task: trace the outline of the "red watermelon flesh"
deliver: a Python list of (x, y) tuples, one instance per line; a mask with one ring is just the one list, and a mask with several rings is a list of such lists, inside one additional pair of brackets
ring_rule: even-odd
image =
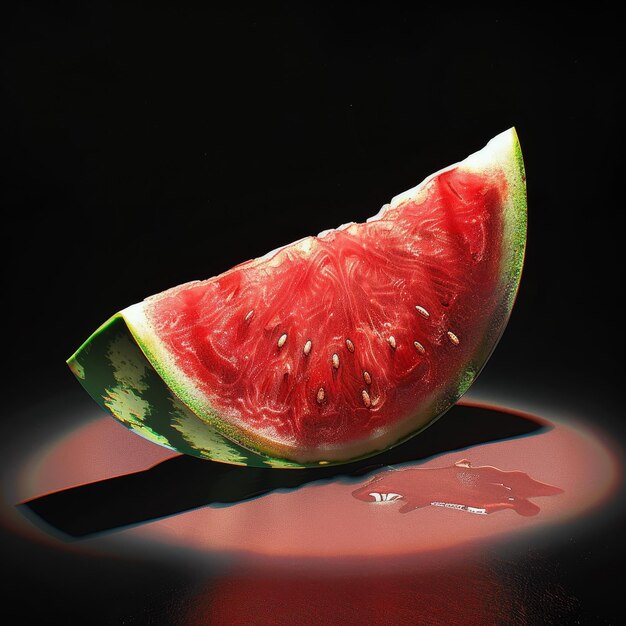
[(237, 266), (216, 277), (175, 287), (122, 312), (149, 360), (172, 389), (194, 412), (229, 438), (254, 451), (302, 463), (348, 460), (384, 449), (420, 430), (449, 408), (469, 386), (490, 354), (505, 327), (519, 282), (525, 243), (525, 186), (522, 159), (514, 129), (497, 136), (484, 150), (428, 178), (423, 184), (395, 198), (365, 223), (353, 223), (304, 239)]

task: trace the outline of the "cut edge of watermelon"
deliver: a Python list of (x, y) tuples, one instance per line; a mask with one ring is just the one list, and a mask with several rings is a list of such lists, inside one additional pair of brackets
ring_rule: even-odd
[[(526, 242), (526, 196), (525, 173), (521, 149), (515, 128), (510, 128), (495, 137), (483, 148), (461, 161), (435, 172), (411, 189), (394, 197), (392, 201), (367, 221), (379, 220), (389, 208), (409, 200), (419, 199), (430, 181), (444, 172), (460, 167), (486, 175), (492, 171), (495, 178), (504, 173), (508, 187), (503, 218), (503, 251), (498, 289), (502, 295), (494, 311), (496, 333), (486, 333), (483, 351), (479, 350), (443, 394), (439, 391), (420, 412), (405, 419), (402, 424), (396, 424), (393, 433), (385, 433), (376, 439), (368, 438), (353, 444), (346, 457), (346, 448), (325, 450), (326, 456), (322, 462), (317, 459), (297, 458), (299, 449), (245, 431), (224, 419), (208, 402), (196, 383), (179, 369), (165, 346), (153, 332), (144, 311), (146, 300), (130, 306), (120, 312), (133, 336), (150, 363), (180, 400), (213, 428), (232, 441), (258, 454), (272, 458), (287, 459), (295, 465), (309, 466), (320, 463), (345, 463), (376, 454), (384, 449), (401, 443), (421, 431), (446, 412), (469, 388), (495, 348), (504, 330), (518, 290), (524, 258)], [(283, 246), (245, 264), (253, 264), (273, 257), (286, 247), (306, 244), (308, 237)], [(420, 422), (419, 415), (433, 414), (427, 422)], [(333, 231), (329, 229), (317, 236), (323, 238)]]

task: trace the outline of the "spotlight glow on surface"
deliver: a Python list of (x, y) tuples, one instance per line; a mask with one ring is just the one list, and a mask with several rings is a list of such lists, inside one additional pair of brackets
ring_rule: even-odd
[[(207, 555), (228, 553), (276, 557), (328, 559), (412, 555), (466, 545), (478, 541), (493, 541), (555, 527), (598, 508), (616, 485), (618, 460), (600, 439), (582, 425), (527, 416), (546, 427), (531, 435), (496, 441), (434, 456), (425, 460), (397, 465), (395, 469), (432, 469), (449, 467), (462, 460), (474, 466), (493, 466), (503, 471), (519, 471), (538, 481), (557, 487), (557, 493), (529, 498), (540, 510), (531, 516), (518, 515), (513, 509), (478, 515), (459, 506), (427, 506), (405, 513), (398, 512), (406, 498), (385, 498), (385, 503), (365, 502), (351, 495), (377, 475), (317, 481), (294, 489), (277, 491), (230, 505), (209, 505), (118, 530), (107, 537), (107, 550), (122, 550), (130, 542), (156, 549), (160, 546)], [(74, 486), (141, 471), (178, 455), (130, 433), (110, 418), (104, 416), (65, 434), (62, 438), (30, 453), (19, 470), (18, 497), (21, 501)], [(73, 544), (74, 549), (98, 550), (103, 538), (94, 536)], [(433, 471), (433, 490), (437, 490), (438, 473)], [(491, 408), (501, 412), (517, 413), (513, 409)], [(198, 491), (209, 489), (211, 485), (197, 484)]]

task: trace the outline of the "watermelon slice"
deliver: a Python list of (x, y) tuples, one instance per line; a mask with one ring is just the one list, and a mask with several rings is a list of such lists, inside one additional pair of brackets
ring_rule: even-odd
[(526, 239), (526, 198), (523, 162), (515, 129), (509, 129), (491, 140), (483, 150), (427, 178), (423, 183), (396, 197), (365, 223), (352, 223), (308, 237), (237, 266), (219, 276), (178, 286), (121, 311), (94, 333), (67, 362), (89, 393), (127, 427), (152, 441), (189, 454), (225, 462), (256, 466), (297, 467), (346, 462), (376, 453), (411, 437), (444, 413), (467, 390), (490, 355), (506, 325), (519, 284)]

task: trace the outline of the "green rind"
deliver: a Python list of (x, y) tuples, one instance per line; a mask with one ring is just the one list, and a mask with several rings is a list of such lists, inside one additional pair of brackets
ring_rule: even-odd
[(136, 342), (122, 315), (118, 313), (95, 331), (66, 362), (81, 384), (98, 405), (135, 433), (151, 441), (189, 455), (225, 463), (258, 467), (285, 466), (289, 461), (256, 454), (227, 439), (192, 412), (168, 387), (152, 366)]
[(510, 140), (510, 148), (507, 160), (499, 163), (505, 174), (507, 186), (507, 194), (503, 209), (503, 234), (501, 251), (500, 276), (496, 292), (501, 294), (490, 317), (489, 326), (485, 331), (482, 346), (477, 349), (472, 358), (463, 368), (458, 379), (457, 388), (453, 397), (454, 403), (467, 391), (488, 361), (506, 328), (519, 288), (525, 255), (527, 235), (527, 202), (525, 169), (521, 147), (515, 127), (495, 138), (506, 137)]
[(506, 172), (507, 182), (511, 190), (508, 199), (504, 222), (503, 250), (508, 252), (503, 258), (501, 277), (501, 286), (507, 295), (505, 308), (508, 316), (512, 310), (519, 288), (525, 255), (527, 236), (527, 198), (525, 169), (521, 147), (517, 133), (514, 128), (510, 130), (513, 135), (513, 152), (510, 167)]
[[(221, 462), (260, 467), (301, 468), (351, 463), (381, 453), (378, 449), (352, 458), (299, 463), (260, 452), (254, 438), (227, 423), (205, 403), (201, 405), (163, 364), (151, 346), (150, 338), (132, 311), (137, 304), (114, 316), (94, 333), (67, 362), (81, 383), (97, 403), (133, 431), (152, 441), (191, 455)], [(503, 215), (504, 227), (500, 278), (497, 290), (500, 294), (484, 334), (484, 340), (446, 390), (440, 390), (432, 399), (431, 404), (414, 417), (417, 428), (401, 436), (393, 445), (398, 445), (420, 432), (440, 417), (465, 393), (487, 361), (504, 331), (518, 290), (525, 255), (527, 214), (524, 165), (521, 150), (515, 129), (511, 129), (498, 138), (506, 137), (511, 145), (505, 161), (495, 164), (504, 168), (508, 189)], [(119, 372), (120, 364), (112, 362), (111, 351), (116, 341), (127, 341), (127, 373)], [(472, 168), (472, 156), (456, 166)], [(136, 375), (138, 371), (143, 373), (139, 380)]]

